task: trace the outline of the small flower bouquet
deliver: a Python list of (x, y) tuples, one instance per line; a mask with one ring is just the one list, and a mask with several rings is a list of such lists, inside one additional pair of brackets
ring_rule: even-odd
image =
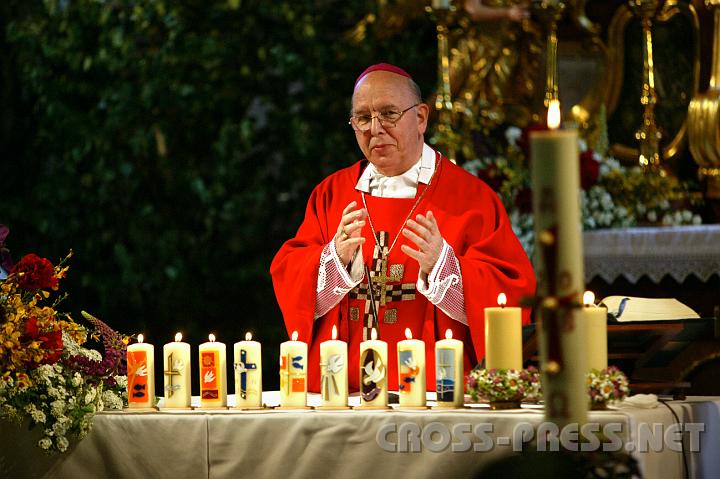
[[(69, 446), (69, 438), (82, 438), (89, 432), (92, 414), (105, 408), (122, 408), (127, 402), (126, 394), (125, 355), (126, 339), (98, 319), (83, 313), (93, 328), (86, 328), (75, 322), (69, 314), (58, 311), (57, 306), (66, 296), (61, 296), (50, 303), (51, 291), (55, 291), (68, 269), (64, 264), (70, 255), (54, 267), (49, 260), (30, 253), (9, 269), (7, 278), (0, 282), (0, 419), (29, 424), (30, 429), (41, 428), (41, 436), (37, 445), (47, 453), (64, 452)], [(98, 351), (83, 347), (89, 334), (96, 339), (102, 338), (105, 354), (105, 358)]]
[(537, 402), (541, 397), (541, 391), (540, 374), (537, 368), (531, 366), (527, 369), (518, 370), (512, 369), (486, 369), (477, 367), (470, 372), (467, 379), (467, 389), (472, 401), (477, 402), (481, 398), (488, 401), (493, 409), (519, 408), (521, 401)]
[(629, 389), (628, 380), (624, 373), (614, 365), (600, 371), (596, 369), (591, 370), (587, 376), (588, 391), (591, 409), (605, 409), (608, 403), (621, 400), (629, 394)]

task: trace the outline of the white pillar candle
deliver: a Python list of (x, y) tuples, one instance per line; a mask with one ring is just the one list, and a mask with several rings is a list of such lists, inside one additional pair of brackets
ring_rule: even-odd
[(216, 341), (214, 334), (210, 334), (208, 342), (202, 343), (199, 347), (200, 387), (200, 407), (226, 407), (227, 403), (227, 385), (226, 362), (226, 344)]
[(182, 341), (182, 334), (178, 332), (175, 336), (175, 341), (164, 345), (163, 350), (164, 384), (164, 407), (169, 408), (189, 408), (191, 405), (191, 369), (190, 365), (191, 357), (191, 348), (189, 344)]
[(594, 305), (595, 295), (590, 291), (586, 291), (583, 298), (584, 306), (582, 310), (582, 314), (585, 324), (587, 360), (588, 370), (594, 369), (601, 370), (606, 369), (608, 365), (607, 357), (608, 353), (607, 348), (607, 308)]
[(437, 402), (439, 406), (446, 407), (462, 407), (464, 403), (464, 357), (463, 342), (452, 338), (452, 329), (446, 329), (445, 339), (437, 341), (435, 345), (436, 382)]
[(507, 300), (505, 293), (500, 293), (497, 300), (499, 307), (493, 307), (485, 308), (485, 369), (511, 369), (520, 370), (522, 366), (522, 330), (521, 307), (506, 307)]
[(412, 339), (412, 334), (410, 329), (406, 327), (405, 334), (407, 339), (398, 342), (397, 347), (398, 356), (399, 394), (399, 405), (402, 407), (422, 407), (426, 405), (425, 349), (425, 345), (422, 340)]
[[(540, 356), (545, 404), (545, 418), (561, 426), (573, 423), (583, 424), (587, 418), (587, 402), (585, 338), (582, 310), (574, 305), (580, 305), (584, 285), (580, 199), (578, 139), (576, 130), (533, 131), (530, 135), (531, 167), (536, 247), (536, 271), (539, 278), (537, 292), (541, 302), (537, 308), (539, 328)], [(560, 125), (559, 104), (551, 101), (553, 109), (549, 109), (548, 124), (552, 129)]]
[(251, 333), (247, 332), (244, 341), (240, 341), (234, 344), (234, 367), (236, 408), (262, 407), (262, 366), (261, 345), (258, 341), (253, 341)]
[(290, 341), (283, 342), (280, 346), (280, 403), (281, 407), (306, 407), (307, 399), (307, 343), (298, 340), (298, 333), (294, 330)]
[(371, 339), (360, 343), (360, 373), (361, 405), (365, 407), (388, 407), (388, 402), (387, 361), (388, 355), (388, 350), (387, 343), (377, 339), (377, 333), (374, 327), (371, 331)]
[(337, 327), (333, 324), (332, 335), (332, 339), (321, 343), (320, 348), (321, 388), (321, 405), (327, 407), (347, 407), (348, 403), (347, 343), (345, 341), (337, 340)]
[(138, 334), (138, 342), (127, 347), (128, 398), (128, 402), (129, 408), (149, 408), (154, 407), (155, 398), (154, 385), (154, 349), (153, 345), (143, 342), (144, 338), (142, 334)]

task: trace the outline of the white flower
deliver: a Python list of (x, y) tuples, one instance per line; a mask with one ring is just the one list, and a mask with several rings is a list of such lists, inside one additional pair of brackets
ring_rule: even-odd
[(655, 210), (652, 210), (647, 213), (647, 217), (648, 221), (653, 222), (653, 223), (657, 221), (657, 214)]
[(517, 147), (517, 140), (521, 138), (522, 134), (522, 130), (519, 128), (514, 126), (510, 126), (505, 132), (505, 136), (508, 144), (514, 147)]
[(31, 405), (26, 406), (26, 412), (30, 414), (31, 418), (37, 423), (45, 423), (46, 419), (45, 413), (37, 408), (36, 406), (31, 404)]
[(43, 438), (39, 440), (38, 445), (41, 449), (45, 450), (49, 450), (52, 445), (52, 441), (51, 439), (47, 437), (43, 437)]
[(687, 223), (691, 222), (693, 218), (693, 214), (691, 211), (687, 210), (683, 210), (682, 213), (682, 217), (683, 221)]
[(56, 443), (59, 451), (64, 453), (67, 449), (69, 445), (69, 441), (64, 437), (57, 437)]
[(104, 408), (109, 409), (123, 409), (123, 401), (115, 392), (110, 390), (103, 391), (101, 398)]
[(77, 387), (83, 384), (83, 379), (79, 372), (75, 372), (72, 379), (71, 384), (72, 382), (72, 386)]
[(85, 404), (90, 404), (95, 399), (97, 392), (98, 391), (94, 388), (90, 388), (86, 394), (84, 400), (85, 400)]
[(117, 375), (119, 376), (114, 376), (114, 378), (117, 383), (118, 387), (123, 389), (127, 388), (127, 376), (125, 375)]
[(66, 406), (64, 401), (60, 399), (54, 401), (50, 404), (51, 410), (52, 415), (56, 417), (61, 417), (65, 411), (65, 406)]
[(702, 224), (702, 219), (699, 215), (695, 214), (692, 218), (692, 224), (694, 225), (698, 225)]

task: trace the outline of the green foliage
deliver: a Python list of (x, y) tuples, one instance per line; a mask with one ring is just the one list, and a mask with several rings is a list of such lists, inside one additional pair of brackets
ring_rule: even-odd
[(9, 0), (0, 7), (3, 31), (2, 146), (0, 222), (12, 228), (8, 243), (16, 256), (28, 250), (55, 259), (72, 247), (77, 252), (68, 283), (73, 309), (91, 308), (115, 327), (131, 334), (142, 330), (158, 345), (182, 329), (189, 341), (199, 343), (210, 330), (220, 331), (219, 338), (231, 343), (248, 329), (267, 342), (268, 365), (276, 363), (274, 344), (285, 337), (268, 272), (271, 257), (300, 224), (309, 191), (323, 176), (360, 158), (346, 119), (353, 78), (368, 64), (384, 60), (399, 61), (422, 78), (434, 78), (435, 52), (432, 44), (418, 49), (418, 41), (433, 41), (430, 22), (381, 44), (370, 40), (354, 45), (345, 34), (376, 2), (229, 0)]

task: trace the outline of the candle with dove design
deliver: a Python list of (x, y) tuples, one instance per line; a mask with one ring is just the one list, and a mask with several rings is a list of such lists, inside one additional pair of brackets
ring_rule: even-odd
[(179, 331), (175, 336), (175, 341), (164, 345), (163, 350), (164, 376), (164, 408), (187, 408), (191, 407), (191, 370), (190, 366), (191, 354), (191, 348), (189, 344), (182, 341), (182, 335)]
[(252, 340), (252, 334), (247, 332), (244, 341), (237, 342), (234, 346), (234, 367), (235, 387), (236, 407), (241, 409), (244, 408), (257, 408), (262, 407), (262, 367), (261, 344)]
[(398, 360), (398, 368), (399, 382), (398, 386), (399, 394), (399, 407), (426, 407), (426, 401), (425, 352), (425, 344), (422, 340), (412, 339), (412, 333), (410, 328), (406, 328), (405, 333), (407, 339), (397, 343)]
[(202, 343), (199, 347), (200, 383), (200, 404), (201, 408), (224, 408), (227, 404), (227, 386), (226, 363), (226, 344), (216, 341), (215, 334), (210, 334), (208, 342)]
[(388, 408), (388, 401), (387, 365), (388, 349), (387, 342), (377, 339), (377, 332), (375, 328), (371, 329), (371, 339), (360, 343), (360, 371), (361, 407), (380, 408)]
[(154, 387), (154, 346), (144, 342), (144, 338), (142, 334), (138, 334), (138, 342), (127, 347), (128, 399), (128, 404), (129, 408), (150, 408), (154, 407), (155, 396)]
[(452, 338), (452, 330), (447, 328), (445, 338), (437, 341), (435, 347), (436, 363), (436, 382), (437, 402), (439, 407), (462, 407), (464, 403), (464, 374), (463, 363), (464, 357), (463, 342)]
[(332, 335), (332, 339), (321, 343), (320, 348), (321, 388), (321, 405), (324, 407), (347, 407), (348, 402), (347, 344), (345, 341), (337, 340), (337, 327), (333, 324)]
[(298, 332), (294, 331), (291, 336), (291, 340), (281, 343), (280, 348), (280, 406), (287, 408), (305, 408), (307, 401), (307, 343), (298, 340)]

